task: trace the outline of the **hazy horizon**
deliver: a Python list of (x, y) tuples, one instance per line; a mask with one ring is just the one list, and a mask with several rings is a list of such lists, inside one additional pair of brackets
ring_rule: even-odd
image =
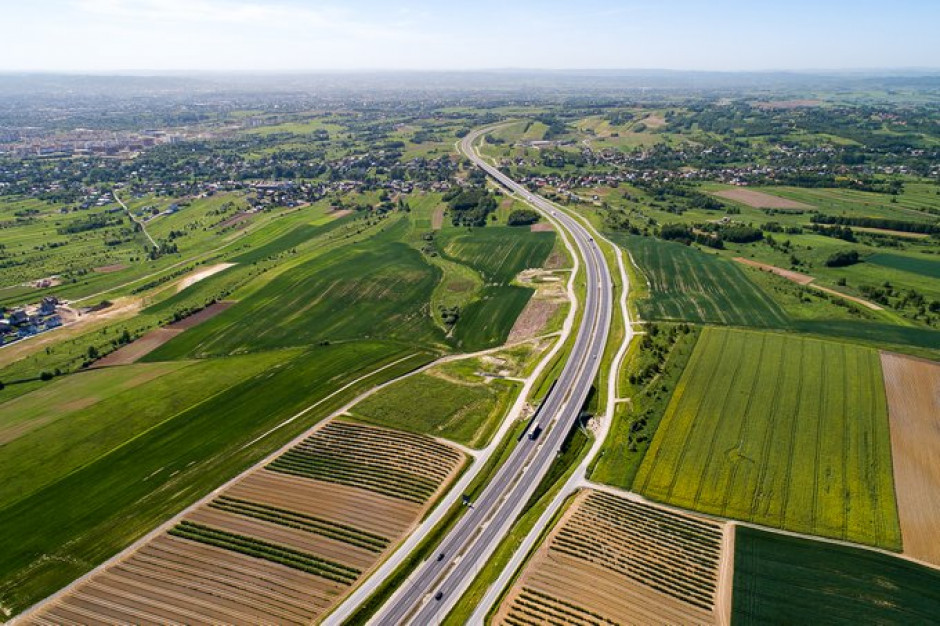
[(838, 0), (820, 4), (802, 0), (771, 5), (731, 0), (717, 0), (706, 5), (690, 0), (672, 0), (660, 4), (587, 0), (574, 9), (561, 1), (502, 3), (486, 0), (464, 7), (443, 6), (428, 0), (406, 0), (392, 6), (378, 0), (359, 0), (344, 4), (329, 0), (50, 0), (42, 3), (10, 3), (2, 9), (8, 29), (0, 73), (166, 73), (195, 72), (278, 73), (426, 71), (660, 71), (825, 73), (930, 70), (940, 67), (940, 38), (934, 37), (934, 25), (940, 22), (940, 4), (926, 0), (902, 0), (894, 3)]

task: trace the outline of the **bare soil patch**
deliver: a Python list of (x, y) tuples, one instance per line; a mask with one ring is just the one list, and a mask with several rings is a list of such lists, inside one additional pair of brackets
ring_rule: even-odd
[(340, 209), (331, 211), (329, 215), (334, 218), (338, 218), (346, 216), (352, 214), (354, 211), (351, 209)]
[(884, 309), (879, 305), (861, 298), (845, 294), (839, 291), (826, 287), (814, 284), (812, 284), (813, 288), (850, 301), (854, 302), (872, 310), (879, 311)]
[(564, 253), (560, 250), (555, 249), (550, 254), (543, 265), (544, 269), (550, 270), (563, 269), (568, 266), (567, 259)]
[(889, 353), (882, 353), (881, 358), (888, 403), (893, 467), (904, 553), (921, 560), (940, 565), (940, 363)]
[(211, 276), (227, 269), (235, 265), (234, 263), (219, 263), (197, 271), (183, 278), (177, 285), (177, 293), (194, 284)]
[(236, 303), (235, 301), (220, 301), (210, 305), (195, 313), (177, 322), (170, 324), (167, 328), (178, 330), (185, 330), (196, 326), (212, 318), (221, 313)]
[(182, 329), (160, 328), (151, 331), (129, 344), (122, 347), (111, 353), (94, 363), (93, 368), (125, 365), (133, 363), (169, 341), (182, 332)]
[(878, 234), (883, 234), (898, 237), (914, 239), (924, 239), (930, 236), (928, 233), (917, 233), (877, 228), (851, 226), (852, 230), (860, 232), (864, 232)]
[(507, 341), (513, 342), (534, 337), (538, 335), (561, 305), (560, 301), (543, 299), (531, 298), (511, 329)]
[(734, 257), (735, 261), (749, 266), (757, 268), (763, 271), (767, 271), (787, 279), (801, 285), (807, 285), (814, 281), (815, 277), (790, 270), (762, 263), (741, 257)]
[(220, 228), (226, 228), (240, 223), (250, 218), (252, 214), (245, 212), (241, 212), (219, 223), (218, 226)]
[(100, 273), (111, 273), (119, 271), (125, 269), (129, 266), (125, 264), (113, 264), (111, 265), (102, 266), (94, 268), (93, 267), (93, 271)]
[(222, 301), (213, 304), (192, 315), (170, 325), (150, 331), (131, 343), (120, 348), (97, 361), (92, 367), (96, 368), (131, 364), (136, 362), (172, 339), (184, 331), (208, 320), (230, 307), (235, 302), (229, 301)]
[(720, 524), (688, 515), (683, 515), (597, 491), (586, 490), (581, 493), (534, 555), (498, 610), (494, 620), (495, 624), (541, 623), (713, 624), (718, 620), (715, 605), (718, 588), (719, 562), (723, 538)]
[(551, 232), (555, 230), (552, 224), (548, 222), (537, 222), (530, 225), (530, 232)]
[(432, 229), (436, 231), (442, 229), (444, 221), (444, 215), (445, 207), (442, 205), (435, 209), (432, 215)]
[(740, 202), (754, 208), (790, 209), (797, 210), (801, 210), (812, 209), (812, 206), (799, 202), (762, 192), (748, 189), (738, 188), (736, 189), (726, 190), (712, 193), (713, 195), (730, 200)]
[(667, 123), (662, 115), (652, 114), (643, 119), (642, 122), (649, 128), (659, 128), (665, 125)]

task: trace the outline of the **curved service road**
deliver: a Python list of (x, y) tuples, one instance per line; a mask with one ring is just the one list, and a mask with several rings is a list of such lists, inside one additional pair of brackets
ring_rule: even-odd
[(567, 434), (574, 425), (597, 374), (610, 327), (612, 312), (612, 282), (604, 257), (590, 233), (576, 220), (511, 179), (482, 159), (473, 148), (473, 142), (494, 127), (473, 131), (461, 141), (460, 148), (463, 153), (505, 188), (556, 222), (568, 232), (584, 261), (586, 292), (583, 315), (574, 344), (564, 369), (540, 407), (528, 434), (533, 434), (537, 423), (543, 431), (536, 438), (524, 437), (479, 497), (446, 537), (428, 560), (424, 561), (369, 623), (384, 625), (412, 623), (422, 625), (440, 623), (497, 547), (548, 470)]

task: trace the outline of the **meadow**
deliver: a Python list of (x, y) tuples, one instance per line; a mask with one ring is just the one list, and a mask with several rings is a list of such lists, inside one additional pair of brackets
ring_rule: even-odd
[[(74, 579), (183, 508), (311, 426), (363, 390), (416, 368), (431, 359), (429, 353), (379, 342), (360, 342), (316, 347), (258, 372), (192, 405), (153, 421), (152, 425), (21, 499), (0, 508), (0, 555), (0, 603), (19, 611)], [(364, 376), (363, 380), (332, 396), (342, 386)], [(150, 402), (159, 406), (167, 398), (149, 397)], [(310, 406), (311, 410), (290, 422), (291, 417)], [(392, 366), (372, 375), (378, 368)]]
[(872, 551), (770, 533), (740, 526), (736, 528), (732, 624), (803, 623), (836, 623), (921, 624), (934, 623), (940, 612), (940, 571)]
[(703, 512), (791, 530), (899, 550), (901, 541), (895, 498), (885, 392), (878, 353), (872, 349), (797, 336), (709, 327), (704, 329), (636, 477), (633, 488), (652, 499)]
[(416, 433), (446, 438), (471, 447), (481, 447), (486, 445), (521, 386), (518, 382), (500, 379), (487, 380), (475, 375), (463, 375), (444, 365), (400, 381), (367, 398), (353, 408), (352, 413), (356, 419), (368, 423)]

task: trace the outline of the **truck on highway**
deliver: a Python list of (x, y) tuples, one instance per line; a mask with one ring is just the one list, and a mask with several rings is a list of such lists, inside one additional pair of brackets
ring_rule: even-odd
[(537, 423), (533, 425), (533, 426), (529, 434), (529, 439), (534, 441), (538, 438), (542, 431), (542, 427)]

